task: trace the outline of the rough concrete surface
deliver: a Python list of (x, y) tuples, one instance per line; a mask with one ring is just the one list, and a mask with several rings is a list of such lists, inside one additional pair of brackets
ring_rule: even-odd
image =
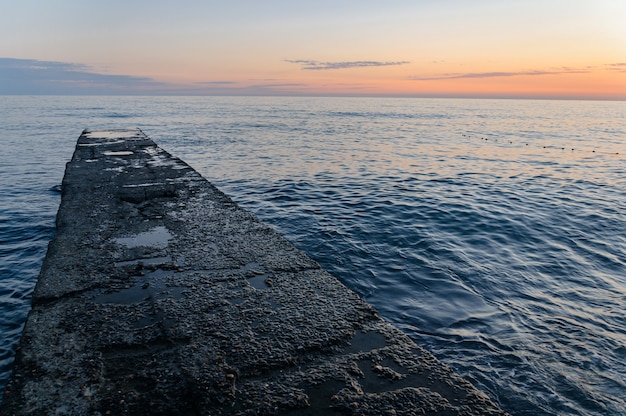
[(237, 205), (181, 160), (174, 158), (137, 130), (84, 131), (68, 164), (62, 186), (62, 200), (57, 217), (57, 234), (50, 244), (37, 285), (11, 377), (0, 410), (4, 415), (505, 415), (479, 391), (391, 325), (381, 319), (376, 311), (302, 252)]

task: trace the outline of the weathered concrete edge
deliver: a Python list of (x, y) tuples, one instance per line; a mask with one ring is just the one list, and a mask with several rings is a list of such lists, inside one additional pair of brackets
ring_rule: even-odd
[[(240, 207), (183, 162), (159, 148), (138, 129), (82, 133), (64, 177), (62, 202), (57, 217), (57, 235), (50, 244), (33, 299), (33, 303), (0, 412), (7, 414), (217, 414), (420, 414), (504, 414), (489, 399), (377, 315), (376, 311), (294, 246)], [(153, 241), (134, 244), (143, 237)]]

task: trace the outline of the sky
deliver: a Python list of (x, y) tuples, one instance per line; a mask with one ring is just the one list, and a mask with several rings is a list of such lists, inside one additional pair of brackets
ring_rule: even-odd
[(270, 95), (470, 97), (592, 99), (626, 100), (626, 0), (317, 0), (313, 1), (253, 0), (104, 0), (0, 0), (0, 94)]

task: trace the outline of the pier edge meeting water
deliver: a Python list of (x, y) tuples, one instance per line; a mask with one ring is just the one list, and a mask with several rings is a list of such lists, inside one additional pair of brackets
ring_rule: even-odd
[(191, 164), (202, 175), (310, 255), (380, 311), (383, 316), (475, 384), (512, 415), (560, 414), (626, 414), (626, 320), (623, 312), (626, 301), (626, 175), (625, 171), (626, 103), (593, 101), (211, 97), (6, 97), (0, 105), (5, 118), (0, 129), (0, 242), (0, 306), (2, 386), (6, 379), (47, 243), (53, 234), (61, 177), (79, 133), (86, 127), (139, 127), (162, 147)]

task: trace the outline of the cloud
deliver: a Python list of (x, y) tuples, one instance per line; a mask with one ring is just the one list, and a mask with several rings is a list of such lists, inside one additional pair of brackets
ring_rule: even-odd
[(0, 94), (114, 94), (140, 92), (158, 87), (167, 86), (150, 78), (125, 75), (110, 75), (97, 73), (87, 66), (82, 64), (28, 59), (0, 58)]
[(233, 85), (238, 84), (238, 82), (232, 81), (202, 81), (198, 82), (195, 82), (195, 84), (206, 85), (214, 86), (227, 85)]
[(611, 64), (606, 64), (607, 69), (612, 71), (625, 72), (626, 74), (626, 63), (613, 63)]
[(588, 73), (591, 71), (587, 69), (584, 70), (565, 67), (559, 70), (545, 71), (538, 70), (530, 71), (506, 72), (489, 72), (444, 74), (430, 77), (411, 77), (410, 79), (419, 81), (442, 80), (465, 79), (475, 79), (488, 78), (505, 77), (528, 76), (534, 76), (557, 75), (579, 73)]
[(271, 84), (258, 84), (248, 86), (251, 88), (275, 88), (296, 87), (306, 87), (309, 85), (302, 83), (275, 83)]
[(314, 60), (285, 60), (285, 62), (296, 64), (300, 64), (302, 70), (329, 70), (353, 68), (373, 67), (402, 65), (411, 63), (408, 61), (352, 61), (330, 62), (322, 62)]

